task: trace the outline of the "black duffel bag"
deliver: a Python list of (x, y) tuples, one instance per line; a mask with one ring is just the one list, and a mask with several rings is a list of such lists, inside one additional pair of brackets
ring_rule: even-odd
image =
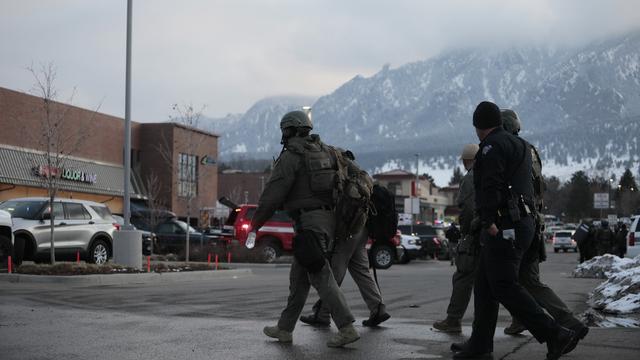
[(314, 273), (318, 272), (325, 266), (325, 255), (320, 242), (320, 235), (315, 232), (308, 230), (303, 230), (303, 231), (295, 235), (293, 245), (294, 258), (309, 272)]

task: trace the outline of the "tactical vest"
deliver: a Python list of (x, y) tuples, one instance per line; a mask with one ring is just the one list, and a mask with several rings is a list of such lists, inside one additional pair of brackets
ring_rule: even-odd
[(321, 142), (317, 135), (311, 135), (304, 138), (295, 138), (289, 139), (287, 146), (287, 150), (302, 155), (302, 160), (304, 164), (297, 175), (293, 187), (287, 197), (286, 208), (291, 209), (296, 209), (309, 208), (321, 206), (332, 206), (334, 201), (333, 197), (337, 179), (337, 167), (335, 159), (332, 157), (327, 146)]

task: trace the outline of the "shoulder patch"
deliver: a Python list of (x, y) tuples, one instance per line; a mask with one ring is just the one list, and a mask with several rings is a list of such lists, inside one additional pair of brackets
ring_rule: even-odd
[(492, 149), (492, 145), (485, 145), (482, 149), (482, 154), (485, 155)]

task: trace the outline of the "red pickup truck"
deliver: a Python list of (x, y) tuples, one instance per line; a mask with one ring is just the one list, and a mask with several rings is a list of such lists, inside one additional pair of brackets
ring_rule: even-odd
[[(256, 251), (259, 252), (260, 260), (269, 263), (273, 261), (284, 253), (290, 253), (292, 250), (294, 232), (292, 220), (285, 211), (277, 211), (259, 230), (256, 235)], [(233, 208), (224, 226), (224, 230), (223, 234), (228, 240), (230, 245), (244, 247), (249, 232), (251, 231), (250, 224), (257, 207), (256, 205), (243, 204)]]

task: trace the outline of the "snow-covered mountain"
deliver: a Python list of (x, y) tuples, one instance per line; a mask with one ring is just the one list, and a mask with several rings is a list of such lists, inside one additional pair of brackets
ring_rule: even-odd
[[(376, 74), (368, 78), (356, 76), (329, 95), (323, 96), (313, 103), (313, 118), (315, 129), (327, 142), (354, 150), (361, 164), (373, 172), (397, 166), (415, 170), (415, 153), (421, 154), (420, 172), (429, 171), (440, 186), (447, 180), (436, 175), (441, 171), (449, 176), (452, 167), (458, 165), (457, 156), (464, 142), (477, 142), (470, 120), (474, 109), (481, 100), (492, 100), (502, 107), (516, 110), (523, 121), (523, 136), (538, 146), (548, 166), (547, 175), (559, 175), (564, 178), (576, 170), (585, 169), (605, 173), (629, 166), (637, 173), (640, 156), (640, 31), (577, 48), (518, 47), (500, 51), (479, 49), (466, 49), (449, 52), (427, 60), (404, 65), (395, 69), (385, 66)], [(213, 129), (223, 135), (220, 151), (222, 157), (241, 152), (248, 157), (270, 158), (280, 150), (278, 122), (285, 112), (311, 103), (313, 99), (280, 97), (260, 101), (241, 117), (214, 122)]]

